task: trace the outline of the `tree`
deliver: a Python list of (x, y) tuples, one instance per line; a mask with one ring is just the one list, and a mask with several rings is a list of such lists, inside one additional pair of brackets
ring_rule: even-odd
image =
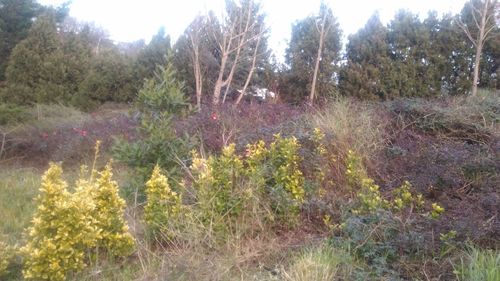
[(260, 29), (259, 27), (263, 25), (263, 17), (260, 13), (261, 7), (252, 0), (244, 0), (240, 2), (226, 1), (226, 11), (220, 23), (213, 15), (209, 17), (213, 35), (218, 45), (218, 60), (220, 65), (216, 81), (214, 85), (214, 89), (212, 101), (212, 105), (218, 105), (221, 100), (221, 92), (223, 87), (225, 87), (225, 92), (223, 98), (225, 100), (233, 82), (233, 78), (237, 70), (241, 65), (240, 61), (245, 61), (248, 56), (246, 52), (250, 43), (255, 42)]
[(157, 34), (153, 36), (151, 40), (147, 46), (139, 52), (135, 65), (136, 78), (142, 83), (144, 79), (153, 77), (155, 71), (157, 66), (166, 64), (166, 57), (168, 53), (171, 49), (170, 36), (165, 34), (165, 30), (163, 27), (158, 30)]
[(173, 48), (173, 63), (177, 70), (176, 74), (179, 80), (186, 82), (186, 92), (195, 96), (197, 106), (200, 110), (204, 94), (203, 89), (213, 88), (219, 70), (218, 57), (217, 59), (218, 50), (216, 41), (213, 35), (213, 31), (209, 26), (209, 15), (198, 15), (188, 26), (182, 35), (178, 39)]
[(390, 74), (392, 61), (389, 55), (389, 46), (387, 42), (388, 31), (381, 21), (377, 12), (370, 17), (365, 26), (356, 33), (349, 36), (346, 48), (346, 57), (347, 63), (342, 69), (339, 76), (339, 85), (340, 89), (343, 94), (363, 98), (374, 99), (378, 98), (383, 99), (388, 98), (390, 94), (390, 90), (387, 86), (387, 78)]
[[(461, 14), (457, 19), (458, 24), (475, 47), (475, 55), (472, 90), (472, 96), (476, 96), (477, 92), (477, 88), (479, 80), (479, 76), (481, 57), (485, 43), (492, 38), (493, 32), (498, 29), (495, 17), (498, 17), (498, 2), (495, 0), (470, 0), (464, 8)], [(465, 20), (471, 16), (473, 20), (473, 23)]]
[(27, 104), (37, 102), (50, 102), (61, 101), (67, 93), (63, 81), (65, 77), (65, 63), (54, 17), (50, 15), (46, 15), (37, 19), (30, 30), (28, 36), (17, 45), (12, 52), (8, 64), (6, 75), (6, 79), (7, 85), (3, 92), (4, 99), (9, 102), (20, 104)]
[[(339, 25), (330, 8), (324, 4), (322, 4), (318, 15), (308, 17), (293, 24), (292, 29), (292, 34), (289, 46), (286, 52), (286, 62), (290, 69), (287, 80), (291, 82), (288, 88), (288, 92), (296, 100), (302, 98), (308, 91), (311, 98), (311, 93), (316, 97), (316, 83), (318, 93), (323, 94), (330, 92), (336, 87), (335, 78), (340, 57), (341, 43), (340, 44), (341, 31)], [(322, 23), (323, 29), (323, 41), (320, 45), (321, 37), (321, 28), (318, 23)], [(313, 80), (315, 85), (315, 90), (311, 92)], [(321, 54), (317, 51), (321, 48)]]
[(203, 75), (201, 63), (201, 55), (202, 33), (203, 27), (206, 23), (204, 17), (197, 17), (188, 28), (190, 29), (187, 35), (191, 44), (190, 45), (190, 52), (193, 70), (195, 81), (196, 105), (198, 110), (201, 111), (201, 105), (203, 89)]
[(327, 6), (323, 2), (320, 8), (320, 15), (321, 21), (316, 21), (316, 29), (319, 34), (319, 41), (318, 48), (314, 70), (309, 98), (309, 104), (313, 106), (314, 99), (315, 97), (316, 85), (318, 74), (320, 61), (322, 60), (322, 55), (325, 38), (328, 33), (329, 29), (336, 23), (336, 20), (331, 12)]
[(433, 94), (429, 92), (425, 82), (429, 79), (426, 76), (432, 67), (429, 63), (426, 52), (429, 48), (429, 35), (419, 17), (411, 12), (406, 10), (401, 10), (396, 13), (394, 18), (389, 25), (389, 32), (388, 37), (393, 68), (391, 72), (388, 88), (393, 90), (392, 96), (429, 96)]
[(5, 76), (5, 71), (7, 67), (7, 62), (10, 55), (15, 46), (28, 35), (28, 32), (32, 24), (34, 18), (39, 15), (41, 6), (35, 0), (0, 0), (0, 77), (0, 81), (4, 80)]
[(99, 54), (93, 57), (89, 64), (89, 69), (85, 76), (84, 80), (79, 84), (78, 91), (78, 95), (71, 101), (74, 105), (84, 109), (90, 109), (100, 104), (108, 101), (121, 102), (127, 102), (133, 99), (137, 89), (137, 81), (133, 73), (132, 60), (122, 54), (115, 48), (101, 50)]

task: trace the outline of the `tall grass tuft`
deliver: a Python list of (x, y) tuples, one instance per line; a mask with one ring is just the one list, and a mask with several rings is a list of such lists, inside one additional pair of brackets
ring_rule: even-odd
[(454, 272), (459, 280), (464, 281), (496, 281), (500, 280), (500, 251), (496, 250), (490, 250), (480, 249), (474, 246), (469, 246), (467, 250), (464, 252), (464, 256), (461, 260), (460, 264), (454, 266)]
[(288, 281), (307, 281), (311, 280), (320, 281), (343, 280), (349, 280), (349, 276), (352, 272), (354, 268), (354, 262), (351, 257), (344, 251), (325, 244), (320, 246), (312, 247), (305, 250), (297, 257), (293, 261), (288, 268), (288, 269), (283, 272), (284, 279)]
[(350, 149), (367, 159), (369, 159), (382, 149), (385, 143), (384, 130), (386, 123), (376, 113), (376, 109), (373, 104), (367, 103), (363, 103), (346, 98), (338, 98), (334, 100), (322, 110), (310, 116), (313, 125), (321, 129), (324, 133), (333, 137), (334, 144), (339, 151), (347, 152)]

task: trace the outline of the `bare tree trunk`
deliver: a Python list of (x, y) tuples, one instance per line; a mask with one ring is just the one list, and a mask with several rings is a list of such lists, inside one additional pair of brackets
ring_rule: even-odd
[(228, 54), (223, 54), (223, 56), (221, 60), (221, 68), (219, 71), (218, 77), (215, 84), (212, 102), (213, 105), (219, 105), (220, 101), (221, 90), (224, 85), (223, 77), (224, 73), (225, 65), (226, 67), (227, 58)]
[(314, 100), (315, 96), (315, 92), (317, 79), (319, 69), (319, 65), (321, 60), (324, 41), (325, 33), (326, 17), (327, 13), (325, 12), (324, 16), (323, 16), (321, 29), (320, 34), (320, 39), (317, 56), (316, 60), (315, 65), (312, 81), (311, 89), (309, 97), (309, 105), (313, 105)]
[(239, 95), (235, 105), (236, 106), (240, 103), (245, 94), (253, 75), (253, 73), (255, 69), (256, 60), (260, 43), (261, 38), (262, 36), (262, 32), (258, 37), (253, 55), (252, 62), (252, 64), (248, 75), (243, 88)]
[[(247, 11), (245, 25), (243, 30), (239, 30), (235, 27), (237, 23), (233, 22), (231, 27), (223, 36), (223, 40), (219, 44), (222, 54), (221, 65), (219, 71), (218, 78), (215, 84), (212, 103), (215, 105), (219, 105), (221, 96), (222, 87), (227, 86), (223, 98), (223, 102), (224, 102), (230, 87), (234, 73), (238, 64), (242, 48), (253, 38), (247, 40), (247, 36), (250, 29), (252, 5), (250, 5)], [(224, 74), (228, 61), (229, 56), (231, 53), (236, 52), (234, 60), (232, 63), (230, 72), (225, 80), (224, 78)], [(233, 49), (232, 44), (235, 39), (237, 44)], [(242, 14), (240, 18), (244, 18)]]
[(473, 79), (472, 92), (472, 96), (476, 96), (477, 95), (477, 91), (479, 79), (479, 75), (480, 63), (482, 52), (482, 46), (477, 46), (476, 49), (475, 61), (474, 68)]
[[(231, 85), (235, 70), (239, 60), (240, 54), (242, 48), (240, 47), (238, 47), (236, 51), (235, 59), (234, 60), (229, 74), (225, 81), (226, 87), (223, 98), (222, 103), (225, 103), (226, 98), (228, 93), (230, 89), (230, 85)], [(244, 40), (244, 35), (242, 35), (242, 40)], [(239, 45), (241, 45), (241, 40)]]
[(202, 93), (203, 79), (201, 71), (200, 61), (199, 54), (199, 42), (198, 38), (199, 34), (197, 33), (195, 34), (191, 34), (190, 37), (192, 45), (192, 55), (193, 67), (195, 79), (196, 95), (196, 99), (197, 107), (198, 111), (201, 111), (201, 103)]
[[(476, 38), (474, 38), (468, 26), (459, 18), (458, 24), (463, 30), (469, 39), (473, 44), (476, 48), (475, 61), (474, 66), (473, 79), (472, 92), (472, 96), (476, 96), (479, 79), (480, 62), (482, 54), (482, 50), (485, 42), (490, 38), (491, 33), (496, 27), (496, 23), (494, 18), (495, 12), (488, 15), (488, 11), (490, 7), (491, 0), (486, 0), (482, 3), (482, 7), (478, 8), (474, 6), (473, 2), (470, 2), (471, 7), (471, 11), (474, 22), (478, 31)], [(481, 19), (478, 21), (478, 17)]]

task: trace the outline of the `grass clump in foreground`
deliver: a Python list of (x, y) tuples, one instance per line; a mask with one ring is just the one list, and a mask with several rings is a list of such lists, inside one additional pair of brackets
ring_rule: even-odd
[(500, 280), (500, 251), (481, 249), (474, 246), (469, 246), (465, 251), (460, 263), (454, 266), (454, 271), (457, 277), (461, 281), (495, 281)]
[(323, 244), (322, 245), (308, 248), (304, 250), (296, 257), (292, 258), (292, 261), (288, 267), (283, 273), (284, 280), (291, 281), (307, 281), (312, 280), (319, 281), (342, 280), (349, 280), (356, 267), (356, 262), (348, 253), (341, 249), (335, 248), (331, 245)]

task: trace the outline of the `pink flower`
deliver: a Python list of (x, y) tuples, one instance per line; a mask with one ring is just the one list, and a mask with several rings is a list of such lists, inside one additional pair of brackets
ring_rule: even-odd
[(48, 134), (45, 132), (44, 131), (41, 135), (43, 139), (47, 139), (48, 138)]

